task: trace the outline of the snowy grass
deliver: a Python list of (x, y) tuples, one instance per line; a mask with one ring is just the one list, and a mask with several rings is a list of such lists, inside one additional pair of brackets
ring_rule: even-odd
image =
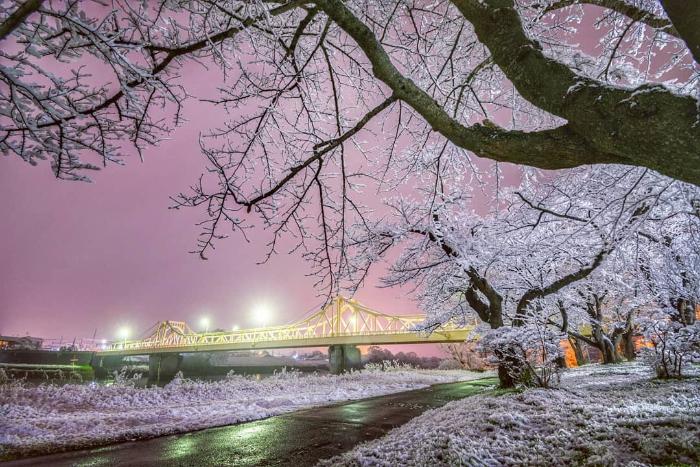
[(260, 380), (234, 375), (220, 381), (208, 382), (177, 379), (165, 387), (137, 388), (127, 384), (104, 385), (96, 384), (80, 384), (30, 386), (18, 383), (0, 385), (0, 460), (95, 446), (136, 439), (142, 439), (259, 419), (304, 408), (422, 388), (433, 384), (478, 379), (491, 375), (455, 370), (421, 370), (402, 367), (392, 367), (385, 371), (376, 368), (338, 376), (285, 372)]
[(382, 466), (397, 465), (489, 465), (655, 465), (659, 464), (700, 465), (700, 380), (697, 375), (681, 380), (663, 381), (653, 380), (651, 371), (638, 364), (615, 365), (592, 365), (568, 371), (562, 379), (562, 388), (557, 390), (534, 389), (497, 395), (482, 394), (457, 401), (427, 412), (377, 440), (360, 445), (348, 453), (323, 462), (324, 465)]

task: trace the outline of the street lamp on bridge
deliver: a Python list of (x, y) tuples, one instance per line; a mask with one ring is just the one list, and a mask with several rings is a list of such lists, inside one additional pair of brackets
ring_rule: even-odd
[(126, 341), (128, 339), (130, 332), (129, 328), (125, 326), (122, 326), (118, 331), (117, 335), (118, 337), (122, 342), (122, 346), (124, 349)]

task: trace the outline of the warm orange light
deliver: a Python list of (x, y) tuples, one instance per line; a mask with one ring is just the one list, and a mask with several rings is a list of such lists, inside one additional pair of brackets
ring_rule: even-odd
[(562, 348), (564, 353), (566, 368), (573, 368), (579, 366), (576, 357), (575, 352), (571, 344), (567, 339), (560, 340), (560, 345)]

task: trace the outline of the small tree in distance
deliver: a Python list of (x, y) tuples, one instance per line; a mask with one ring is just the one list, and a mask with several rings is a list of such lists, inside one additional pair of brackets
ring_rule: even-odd
[(488, 357), (487, 353), (480, 349), (479, 342), (479, 337), (469, 337), (464, 343), (453, 343), (440, 345), (449, 358), (446, 362), (451, 362), (457, 367), (473, 371), (483, 371), (489, 369), (491, 366), (488, 361)]

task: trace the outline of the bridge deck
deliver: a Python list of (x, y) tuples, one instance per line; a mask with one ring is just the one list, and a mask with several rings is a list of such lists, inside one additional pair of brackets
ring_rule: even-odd
[(413, 332), (382, 334), (350, 335), (329, 336), (314, 338), (288, 339), (276, 341), (246, 342), (211, 344), (166, 345), (160, 344), (151, 346), (145, 345), (141, 347), (121, 349), (117, 348), (108, 349), (97, 352), (97, 356), (120, 355), (128, 356), (135, 355), (144, 355), (162, 353), (183, 353), (256, 350), (314, 347), (325, 347), (336, 344), (363, 345), (417, 344), (422, 343), (449, 343), (464, 342), (470, 332), (467, 328), (447, 331), (436, 331), (427, 336)]

